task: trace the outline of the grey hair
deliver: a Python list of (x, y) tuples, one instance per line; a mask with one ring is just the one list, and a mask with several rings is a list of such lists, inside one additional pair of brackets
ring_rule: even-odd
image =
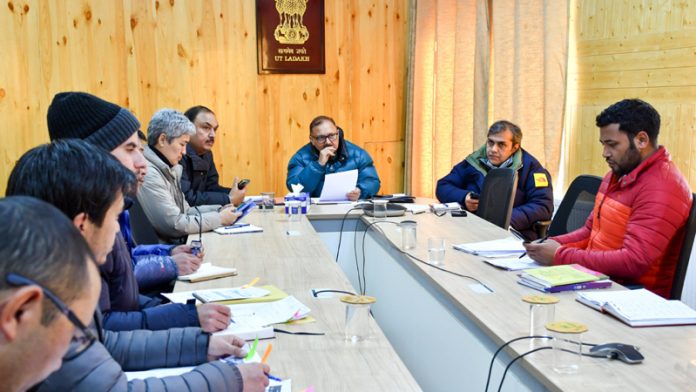
[(164, 108), (156, 112), (151, 119), (148, 125), (148, 144), (152, 146), (156, 144), (161, 134), (165, 134), (168, 143), (170, 143), (175, 139), (185, 135), (194, 136), (196, 132), (194, 124), (185, 116), (180, 112), (174, 109)]

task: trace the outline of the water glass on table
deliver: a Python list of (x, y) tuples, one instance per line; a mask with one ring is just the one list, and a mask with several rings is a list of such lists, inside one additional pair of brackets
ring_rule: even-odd
[(260, 206), (259, 206), (262, 211), (273, 211), (274, 207), (275, 199), (275, 193), (273, 192), (264, 192), (260, 194), (262, 198)]
[(436, 237), (428, 238), (428, 260), (430, 264), (437, 265), (441, 265), (444, 263), (445, 249), (445, 240), (442, 238)]
[(377, 199), (373, 200), (373, 212), (374, 218), (379, 219), (377, 220), (382, 220), (386, 219), (387, 215), (387, 208), (388, 200), (382, 199)]

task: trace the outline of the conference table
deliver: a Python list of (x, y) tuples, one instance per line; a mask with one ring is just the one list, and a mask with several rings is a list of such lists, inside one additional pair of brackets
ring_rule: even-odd
[[(203, 288), (239, 286), (258, 276), (263, 284), (274, 284), (309, 306), (318, 322), (286, 327), (292, 330), (327, 333), (323, 336), (277, 335), (269, 364), (278, 376), (293, 379), (293, 391), (312, 385), (322, 391), (367, 390), (484, 391), (493, 353), (505, 342), (529, 334), (529, 307), (521, 298), (538, 292), (516, 283), (517, 273), (497, 269), (483, 262), (479, 257), (452, 249), (453, 244), (505, 238), (508, 232), (471, 214), (465, 217), (439, 216), (429, 212), (376, 220), (350, 205), (313, 205), (300, 222), (289, 222), (281, 207), (272, 212), (253, 211), (244, 220), (264, 228), (263, 233), (224, 236), (207, 232), (203, 237), (207, 260), (214, 264), (239, 268), (239, 276), (192, 284), (177, 283), (175, 291)], [(575, 292), (555, 293), (560, 300), (555, 309), (555, 319), (584, 323), (590, 328), (582, 337), (584, 342), (595, 344), (618, 342), (639, 346), (645, 358), (642, 364), (631, 365), (614, 360), (583, 357), (577, 374), (558, 374), (552, 368), (552, 350), (540, 350), (515, 362), (504, 380), (503, 391), (581, 391), (638, 390), (683, 391), (696, 390), (696, 326), (633, 328), (575, 301)], [(363, 280), (367, 294), (378, 298), (372, 307), (372, 337), (366, 342), (350, 343), (343, 339), (345, 307), (337, 298), (313, 298), (310, 289), (327, 288), (357, 292)], [(514, 357), (549, 343), (523, 340), (510, 344), (494, 361), (489, 390), (497, 390), (505, 367)], [(447, 244), (443, 269), (474, 278), (484, 284), (434, 268), (427, 263), (427, 240), (430, 236), (444, 238)], [(402, 250), (399, 223), (404, 220), (417, 221), (417, 246), (406, 252)]]

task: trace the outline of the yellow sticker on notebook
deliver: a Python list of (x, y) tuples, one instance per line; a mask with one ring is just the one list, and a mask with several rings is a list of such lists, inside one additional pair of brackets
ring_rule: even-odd
[(547, 187), (549, 186), (548, 179), (545, 173), (534, 173), (534, 177), (535, 187)]

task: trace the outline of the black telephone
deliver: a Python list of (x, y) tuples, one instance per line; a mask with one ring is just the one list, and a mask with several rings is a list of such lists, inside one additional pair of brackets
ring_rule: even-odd
[(239, 190), (243, 190), (250, 181), (249, 179), (243, 179), (238, 182), (237, 186)]

